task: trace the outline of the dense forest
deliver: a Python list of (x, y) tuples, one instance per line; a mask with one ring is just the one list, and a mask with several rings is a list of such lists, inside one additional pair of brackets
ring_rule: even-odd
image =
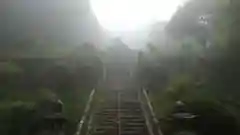
[[(133, 78), (126, 83), (132, 83), (137, 88), (143, 88), (148, 91), (153, 104), (154, 109), (159, 120), (162, 130), (167, 134), (172, 133), (172, 128), (165, 120), (171, 113), (174, 109), (176, 101), (183, 101), (191, 111), (202, 116), (201, 120), (198, 127), (210, 127), (212, 132), (207, 129), (199, 129), (203, 135), (218, 134), (224, 134), (227, 132), (232, 135), (240, 133), (240, 94), (239, 90), (240, 59), (239, 55), (240, 33), (240, 16), (238, 13), (240, 10), (240, 1), (236, 0), (190, 0), (185, 5), (180, 7), (169, 22), (159, 22), (152, 26), (152, 31), (145, 49), (140, 51), (129, 49), (127, 45), (120, 40), (108, 38), (110, 47), (103, 46), (101, 41), (106, 40), (96, 19), (88, 12), (88, 16), (81, 15), (85, 17), (81, 27), (75, 26), (81, 19), (78, 18), (77, 22), (68, 21), (70, 18), (61, 18), (60, 13), (56, 20), (50, 23), (49, 27), (41, 28), (41, 33), (32, 33), (27, 30), (22, 32), (20, 28), (29, 26), (26, 22), (30, 21), (22, 19), (22, 23), (15, 24), (15, 20), (7, 20), (10, 22), (8, 27), (3, 27), (3, 31), (9, 32), (4, 37), (0, 39), (1, 43), (0, 72), (0, 132), (4, 135), (23, 135), (32, 134), (38, 130), (35, 125), (45, 114), (41, 107), (42, 102), (55, 102), (60, 100), (63, 105), (63, 115), (67, 120), (65, 129), (66, 135), (74, 134), (77, 123), (81, 117), (90, 93), (93, 88), (102, 88), (105, 77), (105, 70), (110, 67), (111, 68), (121, 67), (130, 72), (125, 72)], [(56, 21), (60, 21), (63, 19), (67, 23), (54, 27)], [(107, 78), (109, 86), (112, 82), (112, 78)], [(16, 33), (11, 26), (15, 26), (19, 33)], [(32, 17), (30, 12), (27, 13), (28, 19)], [(76, 33), (71, 33), (73, 29), (77, 29)], [(48, 34), (57, 36), (55, 37), (48, 36)], [(160, 28), (165, 28), (162, 30), (156, 31)], [(66, 31), (67, 27), (72, 27)], [(84, 31), (79, 30), (84, 27)], [(89, 11), (88, 8), (83, 11)], [(46, 19), (47, 17), (41, 16)]]
[(0, 121), (0, 132), (4, 135), (18, 135), (34, 134), (37, 130), (37, 124), (41, 118), (46, 117), (47, 109), (42, 107), (44, 102), (56, 102), (60, 100), (63, 105), (63, 115), (67, 120), (66, 129), (66, 133), (71, 134), (75, 133), (76, 125), (80, 118), (90, 92), (96, 86), (101, 75), (101, 71), (102, 63), (99, 57), (101, 55), (97, 47), (98, 44), (90, 44), (100, 42), (100, 27), (90, 8), (89, 2), (87, 0), (67, 2), (63, 0), (58, 1), (20, 0), (4, 0), (0, 2), (1, 7), (0, 38)]
[[(94, 46), (86, 44), (76, 48), (70, 55), (60, 58), (18, 58), (1, 61), (1, 81), (2, 79), (1, 85), (1, 132), (7, 135), (16, 134), (20, 134), (25, 135), (29, 128), (34, 129), (34, 125), (38, 120), (45, 116), (47, 112), (46, 108), (41, 108), (41, 104), (45, 102), (55, 102), (59, 100), (64, 103), (63, 115), (68, 119), (68, 123), (66, 128), (67, 132), (73, 133), (76, 127), (75, 126), (79, 119), (85, 106), (89, 94), (91, 89), (95, 88), (98, 83), (98, 80), (101, 76), (101, 71), (102, 63), (98, 56), (98, 52)], [(80, 51), (84, 49), (84, 53)]]
[[(205, 120), (204, 124), (208, 125), (212, 130), (219, 131), (217, 134), (225, 134), (224, 130), (230, 129), (232, 135), (240, 125), (239, 92), (239, 55), (239, 16), (238, 14), (240, 2), (236, 0), (193, 0), (188, 2), (182, 7), (180, 7), (165, 28), (164, 41), (159, 44), (150, 41), (147, 47), (147, 51), (143, 51), (139, 53), (139, 67), (138, 71), (139, 75), (139, 83), (144, 87), (149, 90), (159, 119), (165, 118), (172, 112), (176, 101), (182, 101), (188, 105), (190, 110), (198, 114), (201, 114)], [(218, 127), (225, 124), (220, 130), (213, 127), (214, 123)], [(206, 132), (202, 134), (212, 134)], [(231, 125), (229, 128), (225, 125)]]

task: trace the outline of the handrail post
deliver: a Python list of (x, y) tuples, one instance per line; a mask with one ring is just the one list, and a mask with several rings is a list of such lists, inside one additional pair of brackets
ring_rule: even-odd
[(85, 122), (89, 113), (91, 106), (92, 100), (93, 102), (93, 97), (95, 93), (95, 91), (97, 90), (93, 89), (90, 94), (88, 100), (88, 101), (84, 110), (84, 112), (82, 116), (80, 121), (79, 122), (77, 130), (75, 134), (76, 135), (81, 135), (82, 129)]
[(119, 90), (117, 93), (117, 105), (118, 119), (118, 135), (121, 135), (121, 110), (120, 112), (121, 108), (121, 93)]
[[(143, 96), (144, 97), (140, 96), (141, 98), (142, 103), (143, 101), (142, 97), (143, 98), (144, 98), (147, 105), (147, 107), (149, 111), (150, 112), (145, 111), (147, 110), (144, 111), (145, 113), (150, 113), (150, 120), (149, 118), (147, 119), (151, 121), (148, 122), (152, 121), (152, 126), (150, 127), (154, 129), (151, 130), (153, 130), (154, 134), (154, 135), (158, 134), (156, 135), (163, 135), (163, 134), (159, 127), (159, 123), (158, 119), (157, 119), (152, 106), (151, 102), (145, 89), (141, 89), (141, 93)], [(156, 129), (156, 132), (154, 132), (155, 131)], [(147, 108), (143, 108), (145, 109)]]

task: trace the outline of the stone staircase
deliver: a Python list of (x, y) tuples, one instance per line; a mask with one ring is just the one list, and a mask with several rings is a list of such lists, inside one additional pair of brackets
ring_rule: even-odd
[(148, 135), (148, 132), (144, 116), (143, 115), (140, 104), (139, 102), (129, 101), (123, 101), (121, 102), (120, 113), (120, 125), (121, 129), (120, 131), (120, 135)]
[(98, 111), (93, 114), (92, 121), (90, 125), (88, 135), (149, 135), (148, 129), (146, 125), (146, 121), (142, 111), (141, 104), (138, 98), (138, 94), (137, 91), (109, 91), (106, 95), (104, 102), (98, 104)]

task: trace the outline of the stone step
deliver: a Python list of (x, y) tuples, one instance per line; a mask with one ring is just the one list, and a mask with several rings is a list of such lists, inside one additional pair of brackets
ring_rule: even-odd
[(121, 134), (138, 134), (142, 132), (139, 131), (121, 131)]
[[(148, 132), (145, 122), (145, 118), (142, 111), (141, 105), (138, 99), (137, 91), (107, 91), (109, 92), (105, 94), (109, 97), (107, 98), (106, 98), (105, 102), (99, 104), (98, 108), (99, 108), (97, 112), (93, 115), (94, 119), (94, 124), (90, 135), (119, 135), (119, 132), (121, 133), (120, 135), (149, 135)], [(119, 104), (117, 100), (117, 99), (120, 97)], [(120, 95), (117, 94), (120, 93)], [(119, 118), (120, 115), (120, 120)]]
[(127, 122), (129, 123), (124, 123), (120, 126), (123, 127), (144, 127), (145, 125), (145, 123), (133, 123)]
[(141, 131), (145, 128), (143, 127), (120, 127), (122, 128), (121, 131)]
[(116, 129), (118, 127), (111, 125), (106, 126), (100, 125), (102, 126), (97, 126), (95, 129), (95, 131), (103, 131), (109, 129)]
[(128, 120), (135, 119), (140, 119), (144, 120), (144, 118), (142, 118), (142, 115), (136, 115), (130, 114), (132, 115), (127, 116), (129, 115), (122, 115), (120, 116), (122, 120), (123, 119), (127, 120), (130, 119)]

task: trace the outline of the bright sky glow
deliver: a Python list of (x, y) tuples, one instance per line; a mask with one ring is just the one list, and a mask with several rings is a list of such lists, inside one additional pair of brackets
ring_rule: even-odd
[(92, 8), (98, 19), (100, 24), (105, 28), (110, 31), (124, 31), (135, 30), (145, 26), (156, 21), (168, 21), (177, 9), (183, 2), (183, 0), (91, 0), (91, 2)]

